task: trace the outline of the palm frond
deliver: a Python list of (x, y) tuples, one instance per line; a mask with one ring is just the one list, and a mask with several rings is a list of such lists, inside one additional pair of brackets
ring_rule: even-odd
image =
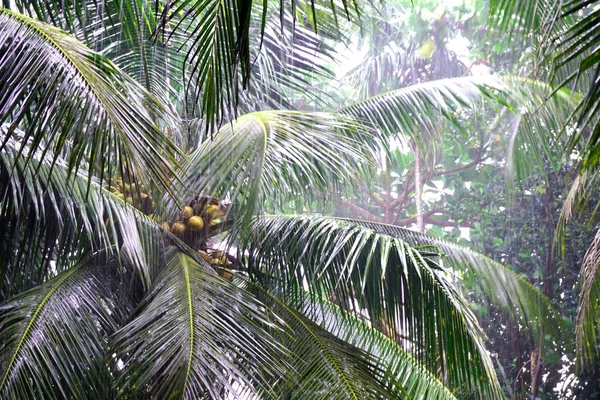
[[(126, 6), (118, 2), (109, 1), (98, 11), (102, 12), (96, 22), (86, 27), (92, 32), (102, 32), (102, 35), (88, 34), (86, 44), (108, 58), (124, 72), (142, 86), (173, 114), (177, 113), (185, 120), (194, 117), (184, 95), (184, 84), (189, 77), (184, 76), (185, 51), (180, 50), (185, 47), (186, 38), (172, 32), (172, 26), (164, 26), (159, 30), (160, 19), (151, 3), (137, 1), (128, 2)], [(177, 125), (169, 124), (167, 127), (173, 140), (182, 148)]]
[(424, 157), (431, 151), (432, 143), (443, 139), (446, 130), (440, 127), (441, 120), (448, 122), (465, 135), (470, 134), (468, 120), (461, 116), (471, 110), (480, 111), (486, 99), (492, 104), (507, 105), (512, 113), (516, 110), (508, 101), (508, 93), (504, 92), (506, 86), (501, 79), (490, 77), (461, 77), (457, 78), (441, 79), (424, 83), (420, 83), (387, 92), (353, 104), (341, 110), (341, 114), (351, 116), (371, 127), (377, 134), (379, 140), (377, 152), (382, 148), (387, 150), (391, 139), (398, 140), (404, 147), (411, 148), (416, 145)]
[(109, 372), (106, 366), (109, 359), (108, 338), (124, 321), (133, 307), (115, 269), (98, 257), (73, 262), (71, 267), (54, 278), (0, 305), (0, 395), (1, 399), (26, 398), (39, 398), (52, 399), (75, 398), (104, 399), (114, 397)]
[(304, 314), (333, 334), (345, 342), (355, 346), (370, 354), (380, 358), (387, 374), (392, 374), (410, 399), (456, 399), (449, 389), (439, 380), (414, 359), (410, 354), (395, 342), (370, 326), (364, 321), (353, 316), (348, 312), (330, 302), (312, 297), (314, 298), (306, 298), (303, 310)]
[(352, 220), (353, 223), (372, 229), (376, 232), (400, 239), (413, 246), (434, 245), (449, 259), (453, 269), (464, 276), (463, 282), (474, 285), (466, 289), (478, 289), (496, 305), (500, 306), (503, 310), (526, 326), (530, 327), (533, 337), (539, 337), (540, 330), (545, 334), (552, 334), (556, 338), (560, 338), (564, 332), (562, 330), (562, 319), (548, 298), (526, 280), (501, 264), (483, 255), (468, 248), (412, 230), (396, 226), (364, 221)]
[(249, 268), (251, 275), (264, 282), (277, 296), (285, 299), (305, 296), (305, 288), (317, 296), (328, 299), (358, 315), (364, 313), (373, 326), (397, 340), (434, 374), (440, 369), (447, 376), (451, 386), (478, 393), (487, 398), (498, 398), (500, 393), (493, 366), (483, 343), (482, 332), (473, 313), (448, 279), (448, 272), (438, 263), (439, 254), (432, 248), (414, 248), (401, 240), (349, 222), (322, 217), (299, 216), (258, 218), (254, 223), (251, 239)]
[(114, 351), (124, 364), (121, 371), (114, 371), (120, 376), (122, 389), (133, 396), (144, 395), (159, 398), (170, 397), (192, 399), (204, 398), (221, 399), (231, 395), (237, 398), (258, 389), (270, 392), (266, 383), (270, 377), (283, 375), (287, 372), (279, 360), (284, 359), (286, 353), (268, 332), (272, 329), (283, 329), (280, 321), (253, 297), (219, 277), (210, 267), (201, 265), (179, 252), (173, 251), (165, 253), (166, 265), (151, 291), (141, 303), (134, 318), (115, 334), (112, 342)]
[[(331, 66), (335, 61), (335, 49), (322, 37), (305, 27), (306, 23), (294, 25), (293, 16), (286, 10), (281, 21), (277, 17), (279, 10), (269, 3), (267, 7), (264, 31), (260, 31), (262, 23), (259, 12), (253, 13), (251, 24), (250, 51), (253, 62), (250, 72), (250, 81), (247, 91), (240, 92), (240, 109), (246, 113), (268, 109), (305, 109), (310, 104), (317, 108), (325, 103), (325, 88), (319, 87), (318, 83), (328, 84), (335, 76)], [(306, 19), (307, 15), (299, 14)]]
[(506, 174), (511, 185), (513, 179), (521, 180), (531, 175), (533, 171), (544, 174), (548, 164), (552, 168), (559, 166), (564, 160), (565, 154), (560, 150), (569, 139), (565, 132), (572, 119), (573, 109), (581, 99), (581, 94), (571, 91), (566, 88), (554, 88), (549, 84), (538, 80), (508, 76), (501, 78), (504, 85), (503, 93), (507, 95), (507, 102), (515, 109), (509, 112), (501, 112), (500, 116), (506, 118), (502, 128), (507, 141), (506, 158)]
[(597, 46), (600, 39), (600, 14), (595, 1), (573, 0), (565, 3), (562, 10), (561, 20), (565, 21), (566, 26), (557, 38), (557, 48), (554, 55), (554, 62), (557, 73), (554, 79), (559, 87), (580, 87), (583, 92), (583, 96), (574, 109), (573, 116), (577, 119), (578, 129), (574, 130), (569, 141), (569, 150), (576, 149), (582, 151), (582, 162), (581, 173), (588, 172), (595, 172), (600, 158), (600, 129), (598, 116), (600, 87), (598, 80), (600, 73), (600, 51)]
[(343, 114), (350, 115), (358, 119), (367, 121), (374, 126), (379, 127), (387, 135), (405, 134), (418, 142), (422, 141), (420, 137), (433, 133), (434, 119), (444, 116), (452, 121), (456, 121), (455, 111), (463, 107), (470, 108), (475, 103), (480, 103), (486, 93), (484, 90), (494, 84), (494, 80), (487, 78), (462, 77), (437, 80), (424, 83), (420, 83), (372, 97), (354, 104), (341, 110)]
[(600, 230), (598, 230), (582, 261), (581, 270), (581, 279), (582, 285), (578, 309), (576, 328), (576, 338), (577, 364), (580, 369), (588, 366), (599, 356), (597, 339), (600, 332), (599, 324), (600, 316), (598, 312), (600, 305)]
[[(184, 75), (190, 79), (186, 84), (186, 97), (190, 98), (191, 103), (199, 106), (207, 130), (213, 132), (226, 121), (236, 117), (235, 107), (237, 96), (238, 69), (241, 64), (243, 71), (243, 80), (246, 81), (249, 71), (249, 52), (248, 35), (251, 0), (182, 0), (167, 3), (161, 10), (161, 26), (172, 27), (171, 34), (181, 32), (180, 37), (186, 37)], [(192, 93), (189, 88), (197, 88)]]
[(70, 172), (86, 168), (90, 177), (96, 173), (102, 181), (118, 173), (129, 176), (133, 180), (150, 181), (169, 192), (171, 186), (166, 172), (173, 171), (172, 164), (178, 151), (158, 128), (157, 123), (174, 124), (174, 118), (144, 89), (114, 66), (108, 59), (92, 51), (60, 30), (3, 8), (0, 12), (0, 73), (2, 80), (0, 99), (0, 124), (9, 123), (9, 128), (0, 150), (18, 127), (25, 132), (24, 142), (30, 146), (30, 151), (21, 155), (29, 160), (34, 152), (40, 149), (49, 162), (54, 162), (44, 151), (65, 158)]
[(400, 399), (411, 398), (383, 361), (375, 355), (352, 345), (327, 331), (285, 302), (271, 295), (258, 286), (250, 285), (249, 290), (279, 316), (291, 330), (275, 332), (275, 337), (289, 352), (286, 362), (293, 369), (293, 375), (286, 377), (277, 377), (270, 386), (278, 398), (295, 399), (330, 399), (335, 400), (358, 399)]
[[(582, 260), (580, 269), (581, 289), (577, 311), (576, 328), (576, 340), (577, 366), (581, 371), (589, 368), (598, 357), (598, 344), (599, 322), (598, 308), (600, 300), (600, 275), (599, 271), (600, 259), (600, 230), (597, 231)], [(557, 229), (556, 241), (562, 254), (564, 254), (564, 240), (567, 223), (572, 221), (574, 215), (584, 211), (589, 204), (591, 194), (596, 192), (598, 183), (600, 179), (600, 174), (584, 170), (580, 172), (574, 181), (564, 202)], [(594, 214), (598, 210), (597, 205)]]
[[(73, 258), (80, 257), (82, 253), (104, 250), (118, 254), (134, 267), (142, 285), (148, 287), (156, 272), (153, 267), (158, 259), (164, 232), (159, 225), (88, 177), (86, 173), (78, 174), (69, 173), (66, 163), (59, 158), (52, 164), (47, 161), (38, 161), (41, 156), (39, 151), (33, 154), (34, 161), (17, 158), (24, 141), (9, 139), (0, 155), (0, 183), (2, 199), (0, 203), (0, 235), (4, 248), (0, 255), (0, 299), (4, 299), (43, 282), (57, 273), (69, 269)], [(0, 138), (4, 139), (5, 125), (0, 130)], [(16, 130), (12, 133), (20, 138), (23, 132)]]
[[(540, 0), (525, 2), (510, 0), (498, 0), (492, 2), (492, 17), (502, 21), (501, 27), (513, 32), (513, 36), (525, 36), (523, 35), (514, 35), (514, 31), (523, 31), (529, 39), (540, 42), (535, 45), (547, 54), (542, 55), (545, 59), (541, 65), (550, 70), (550, 79), (557, 88), (565, 88), (569, 87), (583, 91), (583, 96), (576, 95), (576, 106), (572, 107), (571, 119), (576, 120), (579, 129), (573, 130), (568, 142), (570, 150), (583, 145), (583, 169), (594, 168), (600, 156), (600, 147), (599, 143), (600, 131), (598, 120), (600, 86), (597, 79), (600, 72), (600, 52), (597, 45), (600, 39), (598, 24), (600, 20), (600, 12), (594, 5), (596, 1), (572, 0), (568, 2)], [(564, 123), (570, 122), (571, 118)]]
[(509, 186), (515, 178), (522, 179), (535, 170), (544, 171), (544, 164), (550, 160), (561, 160), (553, 154), (560, 143), (566, 141), (563, 137), (564, 127), (572, 116), (572, 109), (582, 96), (565, 88), (553, 89), (550, 85), (540, 81), (512, 76), (490, 76), (486, 77), (464, 77), (438, 80), (414, 85), (385, 93), (357, 103), (342, 110), (343, 114), (352, 116), (366, 123), (379, 133), (384, 149), (390, 138), (397, 138), (408, 146), (413, 142), (424, 155), (430, 150), (432, 141), (444, 140), (448, 130), (439, 128), (442, 120), (448, 121), (468, 138), (471, 134), (469, 114), (496, 112), (496, 122), (486, 128), (506, 138), (507, 174)]
[[(369, 140), (367, 135), (359, 136), (353, 129), (352, 120), (331, 114), (272, 111), (264, 111), (245, 115), (220, 129), (213, 140), (207, 140), (191, 155), (189, 164), (185, 167), (187, 171), (187, 187), (194, 195), (203, 194), (231, 201), (230, 213), (240, 220), (248, 222), (253, 214), (259, 211), (264, 199), (269, 198), (276, 203), (286, 196), (304, 196), (310, 199), (341, 182), (352, 180), (351, 172), (359, 165), (367, 163), (367, 155), (359, 153), (354, 145), (360, 137)], [(346, 129), (348, 134), (342, 135), (341, 129)]]
[[(91, 4), (86, 2), (74, 1), (60, 1), (28, 0), (17, 0), (12, 3), (20, 13), (52, 25), (63, 30), (71, 33), (72, 35), (82, 39), (88, 44), (93, 39), (94, 29), (98, 27), (98, 23), (101, 22), (107, 27), (119, 24), (120, 18), (105, 18), (104, 12), (108, 9), (114, 7), (114, 2), (108, 0)], [(122, 7), (121, 10), (125, 15), (132, 8)]]
[(552, 0), (534, 0), (525, 2), (516, 0), (490, 0), (490, 6), (489, 21), (491, 25), (509, 33), (513, 33), (513, 38), (520, 38), (526, 43), (536, 42), (537, 38), (532, 38), (533, 35), (541, 35), (544, 40), (552, 40), (557, 28), (557, 23), (560, 19), (562, 12), (562, 6), (564, 2)]
[[(190, 83), (199, 90), (195, 93), (187, 91), (188, 95), (196, 97), (194, 103), (199, 104), (205, 117), (207, 130), (213, 132), (225, 121), (233, 119), (236, 115), (236, 109), (238, 98), (238, 83), (246, 89), (251, 74), (252, 64), (250, 45), (250, 36), (251, 22), (254, 18), (252, 2), (248, 0), (176, 0), (168, 3), (161, 9), (162, 25), (173, 24), (175, 33), (181, 32), (189, 38), (187, 45), (186, 68), (190, 70)], [(259, 12), (260, 32), (252, 32), (253, 38), (258, 37), (261, 44), (265, 35), (267, 24), (266, 18), (269, 2), (265, 1), (261, 7), (256, 8), (254, 12)], [(306, 25), (318, 29), (317, 15), (324, 16), (329, 14), (317, 13), (317, 8), (322, 9), (325, 4), (311, 0)], [(341, 3), (348, 18), (359, 10), (356, 2), (351, 4), (346, 0), (328, 2), (326, 7), (334, 10)], [(292, 18), (291, 30), (294, 30), (297, 18), (305, 8), (303, 3), (291, 2), (289, 12)], [(287, 10), (284, 2), (280, 2), (280, 21), (282, 31)], [(324, 25), (330, 30), (332, 25), (329, 17)]]

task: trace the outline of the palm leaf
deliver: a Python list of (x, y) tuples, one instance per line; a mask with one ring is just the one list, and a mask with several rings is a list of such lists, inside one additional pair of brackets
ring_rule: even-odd
[[(238, 110), (241, 114), (273, 109), (288, 110), (307, 108), (308, 104), (323, 105), (326, 97), (324, 86), (335, 76), (329, 66), (334, 60), (334, 49), (321, 37), (302, 26), (296, 26), (291, 32), (292, 17), (285, 11), (283, 21), (285, 28), (282, 32), (277, 15), (278, 11), (272, 5), (268, 5), (263, 35), (261, 38), (260, 28), (262, 23), (257, 13), (253, 13), (251, 23), (250, 51), (253, 60), (248, 88), (239, 92)], [(206, 128), (204, 119), (200, 118), (191, 121), (189, 140), (194, 148), (214, 133)]]
[(317, 296), (327, 298), (355, 313), (364, 311), (373, 325), (395, 339), (398, 334), (402, 344), (414, 354), (417, 360), (434, 373), (439, 369), (446, 374), (452, 386), (490, 398), (499, 398), (499, 388), (489, 355), (483, 345), (482, 333), (474, 315), (448, 279), (447, 271), (437, 262), (438, 253), (427, 248), (416, 249), (401, 240), (349, 222), (322, 217), (295, 216), (258, 218), (253, 225), (254, 233), (251, 237), (249, 272), (286, 299), (305, 296), (304, 287)]
[(524, 2), (516, 0), (492, 0), (490, 3), (490, 11), (489, 16), (491, 26), (495, 26), (504, 31), (518, 32), (520, 34), (514, 34), (512, 38), (521, 38), (525, 44), (530, 44), (538, 38), (531, 38), (531, 33), (543, 34), (543, 39), (547, 40), (552, 39), (557, 30), (557, 23), (560, 19), (563, 2), (559, 2), (551, 0), (537, 0)]
[[(188, 77), (186, 96), (190, 98), (192, 104), (198, 104), (201, 113), (205, 118), (206, 129), (212, 132), (224, 122), (235, 117), (235, 101), (238, 97), (236, 84), (239, 64), (245, 67), (243, 80), (248, 76), (249, 54), (247, 37), (249, 26), (249, 14), (251, 1), (243, 0), (182, 0), (167, 3), (161, 11), (161, 26), (171, 25), (173, 33), (181, 32), (187, 39), (184, 66), (188, 71), (184, 71), (184, 76)], [(198, 88), (193, 93), (189, 88)]]
[(0, 150), (18, 127), (25, 132), (24, 143), (29, 143), (30, 151), (21, 155), (28, 160), (36, 150), (40, 150), (65, 158), (70, 172), (83, 168), (88, 170), (90, 178), (97, 170), (101, 180), (119, 173), (132, 179), (152, 182), (169, 191), (171, 186), (165, 171), (172, 171), (171, 163), (178, 150), (166, 139), (153, 120), (173, 125), (173, 117), (142, 88), (104, 57), (93, 52), (77, 41), (58, 29), (3, 8), (0, 12), (0, 72), (2, 79), (0, 98), (0, 124), (9, 123), (9, 128)]
[(344, 341), (324, 329), (289, 305), (266, 292), (258, 286), (251, 285), (250, 290), (285, 322), (292, 332), (281, 331), (275, 332), (275, 337), (290, 353), (286, 360), (294, 372), (290, 377), (277, 377), (271, 385), (273, 392), (277, 394), (277, 398), (296, 399), (355, 399), (401, 399), (410, 398), (383, 361), (372, 353), (367, 352)]
[(134, 319), (117, 332), (113, 339), (113, 349), (125, 365), (119, 373), (123, 390), (132, 395), (148, 395), (159, 398), (222, 398), (243, 396), (259, 389), (270, 392), (266, 384), (268, 377), (284, 375), (285, 371), (279, 360), (284, 358), (285, 352), (269, 333), (270, 329), (277, 329), (282, 325), (276, 318), (251, 296), (218, 277), (211, 268), (198, 264), (183, 254), (173, 251), (165, 253), (166, 265), (151, 291), (142, 302)]
[(564, 126), (572, 117), (572, 108), (582, 97), (564, 88), (556, 90), (544, 82), (512, 76), (490, 76), (485, 77), (464, 77), (438, 80), (414, 85), (379, 95), (344, 108), (341, 112), (362, 121), (379, 133), (380, 145), (386, 148), (391, 139), (396, 138), (408, 146), (414, 143), (424, 156), (431, 151), (431, 143), (444, 140), (449, 130), (439, 128), (443, 120), (450, 122), (466, 137), (470, 137), (472, 130), (469, 124), (469, 116), (475, 113), (490, 115), (489, 110), (496, 112), (496, 121), (488, 129), (506, 138), (507, 175), (510, 188), (514, 179), (523, 179), (536, 168), (544, 172), (544, 163), (561, 161), (554, 153), (563, 139)]
[(304, 314), (346, 343), (353, 345), (380, 359), (383, 368), (397, 380), (397, 384), (406, 392), (408, 398), (415, 399), (457, 399), (444, 384), (428, 371), (395, 342), (370, 326), (364, 321), (351, 315), (351, 314), (334, 304), (321, 299), (313, 298), (306, 298), (303, 310)]
[[(189, 108), (184, 95), (184, 83), (190, 78), (183, 75), (184, 69), (185, 51), (180, 50), (185, 47), (186, 38), (172, 32), (172, 26), (164, 26), (159, 31), (160, 19), (151, 3), (139, 1), (130, 1), (125, 4), (109, 1), (100, 9), (103, 13), (94, 24), (88, 24), (88, 29), (94, 32), (102, 31), (103, 35), (87, 35), (92, 39), (85, 42), (92, 48), (96, 49), (109, 59), (123, 71), (142, 86), (175, 115), (178, 110), (180, 116), (185, 120), (194, 116), (188, 114)], [(169, 123), (168, 129), (171, 135), (178, 134), (178, 126)], [(181, 139), (177, 136), (173, 137), (179, 146)]]
[(39, 398), (52, 399), (75, 398), (103, 399), (114, 397), (111, 385), (111, 377), (106, 367), (109, 358), (108, 347), (108, 338), (124, 321), (133, 306), (121, 283), (117, 271), (99, 257), (72, 262), (71, 268), (48, 281), (3, 303), (0, 309), (0, 398)]
[[(214, 140), (207, 140), (191, 155), (189, 164), (185, 167), (187, 171), (187, 187), (193, 195), (204, 194), (234, 202), (229, 212), (240, 220), (248, 222), (253, 214), (258, 212), (266, 197), (276, 203), (287, 196), (304, 196), (308, 199), (315, 198), (317, 193), (324, 193), (338, 183), (352, 179), (351, 173), (359, 163), (366, 164), (368, 155), (359, 154), (355, 149), (358, 138), (370, 139), (365, 135), (350, 137), (353, 127), (352, 120), (330, 114), (271, 111), (264, 111), (246, 115), (225, 126), (215, 135)], [(349, 135), (342, 135), (340, 129), (348, 129)]]
[[(429, 134), (422, 129), (431, 129), (435, 124), (434, 119), (443, 116), (448, 118), (452, 121), (456, 121), (455, 112), (460, 108), (470, 108), (478, 104), (487, 96), (492, 97), (491, 89), (502, 89), (500, 82), (489, 78), (460, 77), (438, 80), (424, 83), (420, 83), (372, 97), (354, 104), (341, 110), (343, 114), (350, 115), (358, 119), (365, 120), (378, 127), (388, 135), (405, 134), (417, 140), (420, 133)], [(494, 97), (495, 100), (501, 101), (502, 97)]]
[(598, 230), (582, 261), (581, 270), (581, 278), (582, 286), (579, 301), (576, 329), (576, 338), (577, 364), (579, 368), (585, 367), (591, 365), (593, 360), (598, 357), (598, 349), (597, 340), (600, 330), (598, 325), (599, 317), (598, 309), (600, 305), (600, 230)]
[[(86, 173), (69, 175), (67, 164), (59, 158), (54, 163), (37, 161), (41, 156), (39, 151), (33, 154), (34, 161), (19, 159), (18, 154), (23, 142), (10, 139), (0, 154), (0, 183), (2, 198), (0, 205), (0, 234), (3, 244), (3, 250), (0, 254), (0, 298), (4, 299), (41, 283), (55, 274), (70, 268), (72, 257), (78, 257), (83, 253), (104, 250), (117, 254), (133, 266), (142, 285), (148, 287), (151, 280), (157, 273), (153, 268), (159, 257), (164, 232), (160, 226), (88, 177)], [(6, 126), (1, 126), (0, 133), (5, 133)], [(23, 132), (15, 130), (14, 135), (20, 136)], [(25, 151), (31, 151), (25, 146)]]
[[(250, 32), (250, 51), (253, 59), (248, 90), (240, 92), (240, 110), (246, 113), (268, 109), (296, 109), (306, 107), (305, 103), (309, 103), (315, 107), (324, 103), (325, 91), (318, 83), (328, 84), (336, 76), (329, 65), (335, 62), (335, 49), (322, 37), (317, 35), (303, 24), (294, 25), (293, 18), (289, 11), (285, 11), (281, 22), (277, 16), (278, 11), (270, 2), (267, 6), (264, 32), (260, 31), (262, 23), (259, 12), (252, 13)], [(299, 11), (297, 12), (304, 18), (308, 17)]]
[(550, 79), (556, 87), (564, 89), (569, 87), (583, 91), (583, 96), (577, 94), (573, 100), (577, 105), (572, 106), (570, 118), (564, 121), (563, 125), (576, 119), (579, 128), (570, 135), (567, 148), (570, 151), (583, 145), (583, 170), (594, 170), (600, 154), (598, 117), (600, 86), (597, 78), (599, 73), (600, 53), (597, 45), (600, 40), (600, 31), (598, 27), (600, 12), (593, 5), (596, 1), (578, 0), (563, 2), (540, 0), (528, 2), (522, 2), (511, 0), (498, 0), (492, 2), (492, 17), (502, 20), (502, 29), (513, 30), (523, 30), (527, 37), (537, 37), (542, 33), (543, 38), (538, 46), (548, 55), (541, 65), (551, 69)]
[[(213, 133), (223, 122), (235, 118), (238, 98), (238, 82), (246, 89), (251, 74), (252, 64), (250, 46), (250, 37), (251, 21), (257, 18), (260, 22), (260, 33), (254, 31), (252, 38), (258, 35), (260, 43), (265, 36), (267, 24), (266, 18), (269, 2), (265, 1), (253, 11), (260, 13), (258, 18), (253, 17), (252, 0), (177, 0), (167, 3), (161, 11), (163, 25), (173, 24), (175, 33), (181, 32), (189, 38), (186, 60), (186, 68), (190, 70), (190, 83), (199, 90), (195, 93), (187, 91), (188, 95), (194, 97), (194, 104), (198, 103), (206, 120), (206, 129)], [(317, 27), (317, 8), (323, 8), (323, 4), (312, 0), (308, 3), (311, 11), (309, 26)], [(292, 33), (295, 26), (296, 19), (306, 7), (302, 3), (292, 2), (290, 9), (292, 20)], [(345, 13), (350, 18), (351, 10), (358, 11), (357, 2), (350, 3), (346, 0), (341, 0)], [(282, 31), (286, 12), (285, 2), (280, 2), (280, 21)], [(329, 2), (326, 7), (335, 10), (337, 2)], [(328, 18), (324, 25), (330, 30), (332, 25)]]
[[(600, 230), (597, 230), (595, 235), (586, 252), (581, 263), (580, 273), (581, 281), (581, 289), (577, 313), (576, 326), (576, 337), (577, 367), (582, 370), (590, 367), (598, 357), (598, 332), (599, 328), (598, 321), (598, 304), (600, 300), (600, 281), (599, 277), (600, 253), (599, 249), (600, 237)], [(576, 177), (564, 202), (558, 225), (557, 232), (555, 239), (562, 254), (564, 254), (564, 241), (566, 226), (572, 219), (575, 214), (583, 212), (589, 204), (591, 195), (597, 191), (598, 182), (600, 178), (600, 174), (584, 170)], [(597, 212), (597, 206), (593, 213)]]
[[(104, 1), (93, 4), (77, 1), (51, 1), (29, 0), (17, 0), (12, 3), (17, 10), (21, 13), (69, 32), (75, 36), (83, 38), (87, 45), (93, 39), (94, 29), (100, 21), (110, 25), (119, 23), (119, 18), (104, 18), (103, 14), (107, 8), (113, 7), (112, 1)], [(127, 14), (126, 6), (120, 10)]]
[(563, 164), (564, 158), (559, 149), (570, 139), (566, 138), (565, 128), (572, 118), (573, 109), (581, 99), (581, 95), (566, 88), (555, 88), (544, 82), (531, 79), (508, 76), (502, 78), (505, 85), (504, 93), (508, 94), (508, 101), (515, 109), (509, 116), (505, 111), (500, 115), (507, 118), (503, 126), (507, 139), (507, 148), (506, 153), (507, 165), (506, 174), (511, 185), (513, 179), (521, 180), (531, 175), (534, 170), (544, 175), (549, 164), (552, 170)]
[(483, 255), (468, 248), (412, 230), (396, 226), (356, 220), (350, 220), (354, 223), (372, 229), (381, 234), (385, 234), (402, 240), (414, 246), (432, 245), (437, 247), (447, 257), (455, 271), (459, 272), (464, 277), (463, 282), (473, 286), (466, 289), (479, 289), (495, 304), (499, 306), (510, 315), (531, 329), (532, 337), (539, 337), (540, 330), (546, 334), (550, 334), (559, 339), (562, 335), (562, 320), (548, 298), (526, 280), (501, 264)]

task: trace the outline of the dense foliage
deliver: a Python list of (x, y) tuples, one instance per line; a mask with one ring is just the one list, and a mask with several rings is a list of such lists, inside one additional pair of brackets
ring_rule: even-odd
[[(584, 1), (559, 10), (541, 1), (536, 9), (508, 1), (486, 3), (476, 0), (447, 5), (434, 0), (375, 3), (330, 2), (286, 3), (211, 0), (66, 2), (17, 0), (0, 8), (0, 282), (0, 398), (162, 398), (437, 399), (593, 395), (599, 293), (597, 241), (594, 237), (597, 146), (595, 79), (597, 56), (583, 35), (596, 14)], [(572, 226), (578, 209), (589, 225)], [(511, 39), (507, 31), (516, 29), (529, 43)], [(339, 62), (347, 53), (361, 60)]]

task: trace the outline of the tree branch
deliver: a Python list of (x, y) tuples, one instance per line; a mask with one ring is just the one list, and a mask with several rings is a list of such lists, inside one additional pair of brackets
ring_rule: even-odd
[(482, 150), (480, 147), (477, 157), (472, 161), (464, 165), (453, 168), (446, 170), (441, 171), (437, 171), (432, 174), (435, 176), (441, 176), (449, 174), (467, 169), (472, 167), (480, 163), (490, 157), (487, 156), (483, 157), (481, 156)]
[(422, 196), (423, 188), (423, 184), (421, 172), (421, 165), (420, 152), (418, 146), (414, 145), (415, 161), (415, 189), (417, 220), (417, 228), (419, 232), (424, 232), (424, 217)]
[(383, 208), (384, 206), (385, 208), (385, 202), (381, 199), (374, 193), (373, 193), (364, 181), (360, 180), (359, 183), (360, 185), (364, 190), (370, 199), (379, 206)]
[[(460, 223), (455, 221), (442, 221), (431, 218), (436, 214), (443, 214), (455, 217), (453, 213), (443, 209), (433, 209), (428, 211), (423, 214), (424, 222), (426, 224), (430, 224), (442, 227), (452, 227), (459, 226), (472, 228), (473, 224), (469, 222), (464, 222)], [(417, 217), (413, 216), (395, 222), (394, 225), (403, 226), (407, 226), (417, 222)]]
[(404, 203), (407, 198), (409, 193), (413, 190), (415, 186), (412, 178), (414, 174), (414, 169), (407, 174), (407, 175), (405, 180), (403, 184), (403, 188), (402, 195), (390, 203), (390, 206), (394, 208), (400, 205), (404, 204)]
[(340, 198), (340, 203), (344, 206), (348, 208), (362, 217), (368, 220), (381, 223), (386, 223), (384, 218), (382, 218), (373, 214), (359, 206), (358, 206), (351, 202), (343, 198)]

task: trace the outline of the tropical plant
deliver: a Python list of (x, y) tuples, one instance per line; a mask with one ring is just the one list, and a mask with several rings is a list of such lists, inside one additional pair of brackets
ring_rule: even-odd
[[(577, 129), (564, 128), (564, 135), (568, 138), (566, 154), (578, 149), (579, 171), (564, 205), (558, 231), (559, 245), (565, 225), (578, 210), (596, 209), (595, 195), (597, 188), (600, 147), (598, 117), (599, 95), (598, 73), (600, 69), (600, 52), (596, 45), (599, 33), (599, 19), (598, 2), (576, 0), (565, 2), (536, 1), (524, 3), (511, 0), (491, 1), (492, 10), (491, 17), (500, 26), (508, 30), (521, 33), (516, 37), (527, 37), (536, 56), (538, 68), (532, 72), (543, 76), (556, 87), (577, 87), (584, 93), (571, 115)], [(599, 317), (598, 310), (600, 303), (600, 271), (598, 259), (598, 232), (581, 264), (581, 289), (576, 326), (577, 366), (587, 368), (598, 360)], [(564, 246), (557, 247), (564, 252)]]
[[(461, 293), (461, 276), (474, 275), (479, 289), (534, 332), (559, 329), (548, 300), (527, 282), (478, 253), (397, 227), (316, 216), (264, 216), (265, 203), (277, 205), (294, 196), (312, 199), (355, 181), (359, 172), (373, 166), (372, 153), (387, 141), (395, 119), (415, 112), (426, 127), (441, 114), (451, 119), (456, 106), (467, 108), (505, 88), (462, 79), (390, 94), (343, 113), (314, 113), (291, 111), (257, 111), (236, 118), (236, 100), (251, 109), (252, 91), (239, 95), (253, 71), (250, 54), (261, 60), (258, 92), (266, 104), (291, 104), (280, 95), (300, 86), (307, 68), (325, 74), (326, 69), (301, 50), (326, 50), (307, 29), (283, 44), (270, 34), (273, 22), (267, 3), (255, 10), (250, 2), (178, 1), (174, 2), (15, 2), (20, 12), (0, 8), (0, 238), (0, 397), (5, 398), (380, 398), (455, 398), (462, 395), (496, 399), (502, 396), (479, 324)], [(299, 53), (274, 67), (274, 46), (293, 43)], [(290, 24), (303, 16), (309, 27), (323, 7), (313, 3), (312, 13), (293, 8)], [(376, 115), (389, 117), (378, 131)], [(406, 120), (400, 128), (417, 126)]]

